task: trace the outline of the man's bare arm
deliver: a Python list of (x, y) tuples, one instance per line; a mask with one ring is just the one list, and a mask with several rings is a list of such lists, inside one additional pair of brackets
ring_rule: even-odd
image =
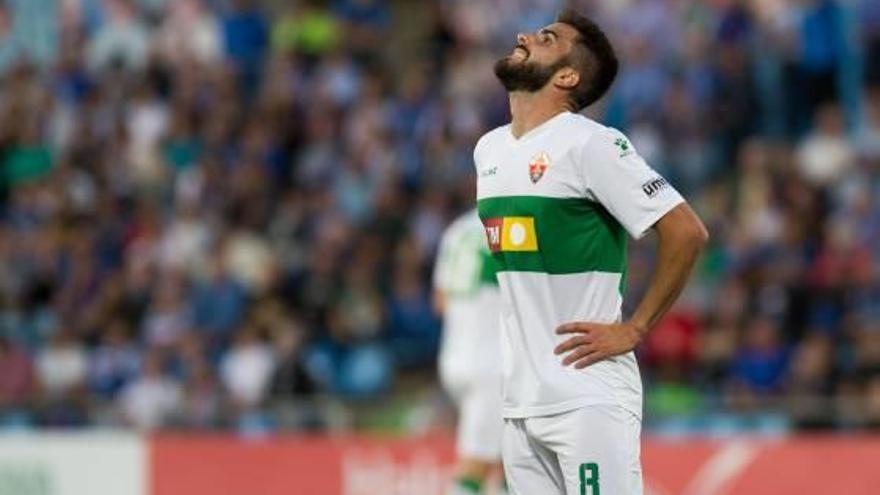
[(564, 324), (557, 329), (557, 334), (574, 334), (570, 338), (555, 348), (556, 355), (568, 353), (563, 360), (564, 365), (575, 364), (575, 368), (582, 368), (606, 358), (630, 351), (638, 344), (675, 301), (684, 287), (701, 251), (708, 240), (708, 231), (687, 203), (682, 203), (668, 212), (653, 227), (658, 235), (658, 254), (654, 273), (648, 290), (630, 319), (618, 324), (605, 324), (585, 322), (575, 322)]
[(658, 235), (658, 254), (654, 274), (648, 290), (629, 321), (644, 336), (657, 322), (675, 301), (683, 289), (702, 249), (708, 240), (708, 233), (702, 222), (687, 204), (681, 204), (660, 219), (654, 227)]

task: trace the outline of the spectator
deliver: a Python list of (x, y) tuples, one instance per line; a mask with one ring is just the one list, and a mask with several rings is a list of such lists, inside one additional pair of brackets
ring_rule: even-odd
[(270, 283), (275, 262), (274, 255), (265, 239), (256, 233), (245, 229), (239, 229), (224, 240), (223, 262), (235, 280), (240, 281), (249, 293), (259, 294), (265, 291)]
[(262, 405), (268, 393), (270, 380), (276, 365), (276, 357), (270, 347), (260, 339), (257, 329), (251, 326), (245, 326), (237, 336), (234, 343), (229, 351), (223, 358), (220, 365), (220, 374), (223, 385), (231, 400), (238, 410), (247, 411), (251, 410)]
[(333, 16), (331, 12), (321, 6), (321, 2), (309, 0), (300, 4), (288, 7), (281, 18), (275, 22), (272, 28), (272, 45), (274, 50), (281, 53), (300, 53), (310, 56), (318, 56), (326, 54), (334, 50), (338, 45), (342, 36), (342, 31), (337, 18)]
[(747, 393), (762, 394), (778, 393), (782, 386), (789, 363), (789, 352), (780, 340), (778, 329), (775, 323), (765, 317), (756, 317), (747, 325), (744, 341), (744, 346), (733, 359), (731, 366), (731, 376), (735, 384), (744, 387)]
[(140, 376), (130, 383), (122, 392), (119, 399), (119, 405), (126, 423), (139, 430), (148, 431), (169, 425), (175, 414), (179, 412), (181, 406), (182, 394), (180, 385), (165, 373), (161, 354), (155, 350), (148, 353), (145, 358)]
[(67, 331), (60, 331), (54, 335), (47, 345), (38, 354), (35, 360), (36, 377), (44, 395), (50, 400), (61, 400), (86, 384), (88, 362), (86, 352), (79, 342)]
[(845, 59), (846, 40), (841, 28), (842, 9), (836, 0), (814, 0), (807, 3), (800, 27), (800, 59), (804, 88), (804, 92), (808, 97), (807, 102), (808, 116), (812, 116), (812, 110), (819, 105), (835, 100), (837, 91), (837, 72), (840, 61)]
[(427, 288), (425, 282), (417, 276), (418, 272), (416, 267), (411, 265), (418, 259), (417, 248), (415, 241), (411, 239), (401, 246), (397, 254), (397, 264), (387, 310), (388, 314), (388, 333), (398, 365), (404, 367), (418, 366), (435, 356), (439, 345), (439, 325), (432, 309)]
[(6, 153), (3, 162), (3, 178), (4, 183), (12, 185), (36, 180), (46, 176), (53, 166), (53, 159), (51, 151), (40, 138), (39, 123), (32, 117), (26, 120), (18, 130), (15, 142)]
[(194, 290), (193, 315), (193, 323), (195, 327), (206, 334), (213, 347), (228, 344), (233, 333), (243, 323), (247, 301), (245, 289), (226, 269), (222, 259), (216, 255), (209, 260), (206, 277)]
[(131, 331), (126, 322), (120, 319), (115, 319), (110, 322), (102, 337), (102, 341), (93, 352), (90, 360), (89, 381), (91, 390), (100, 397), (111, 399), (124, 387), (137, 376), (141, 367), (141, 351), (131, 337)]
[(34, 398), (35, 384), (33, 365), (26, 353), (17, 348), (4, 337), (0, 337), (0, 412), (5, 416), (11, 413), (19, 413), (25, 411), (30, 405)]
[(303, 341), (305, 336), (302, 328), (293, 323), (287, 328), (279, 329), (273, 336), (275, 346), (278, 352), (277, 365), (271, 380), (270, 389), (271, 396), (275, 398), (301, 398), (313, 395), (316, 390), (316, 385), (306, 368), (303, 350)]
[(142, 71), (146, 66), (149, 49), (150, 37), (146, 27), (142, 24), (131, 0), (105, 0), (107, 15), (107, 20), (89, 41), (87, 52), (88, 68), (93, 71), (99, 72), (111, 69), (134, 71)]
[(9, 7), (5, 3), (0, 6), (0, 73), (5, 74), (13, 67), (20, 62), (24, 51), (23, 45), (13, 31), (13, 26)]
[(816, 332), (810, 334), (801, 341), (793, 353), (787, 386), (791, 411), (795, 419), (802, 426), (828, 426), (826, 419), (830, 417), (829, 404), (820, 398), (831, 396), (832, 390), (833, 369), (832, 342), (827, 334)]
[(846, 136), (842, 111), (838, 105), (828, 105), (822, 107), (818, 112), (816, 122), (816, 128), (812, 134), (802, 142), (798, 150), (798, 165), (802, 174), (812, 185), (825, 186), (834, 181), (838, 180), (854, 163), (854, 151)]
[(168, 279), (157, 292), (156, 299), (149, 308), (144, 318), (143, 330), (146, 342), (152, 346), (167, 347), (176, 344), (190, 328), (191, 321), (190, 316), (182, 296), (182, 288), (178, 280)]
[(203, 357), (199, 357), (190, 362), (190, 368), (184, 383), (181, 410), (181, 421), (189, 428), (209, 428), (216, 427), (221, 424), (222, 414), (222, 394), (213, 368), (208, 360)]
[(261, 70), (269, 43), (269, 29), (267, 19), (254, 0), (232, 0), (232, 8), (223, 16), (221, 23), (226, 57), (236, 64), (246, 88), (251, 91), (256, 88), (257, 82), (256, 78)]
[(880, 162), (880, 80), (875, 85), (866, 87), (864, 109), (864, 119), (860, 126), (857, 134), (855, 140), (857, 151), (860, 157), (874, 163)]
[(346, 22), (345, 31), (348, 42), (349, 49), (353, 51), (355, 55), (368, 58), (372, 56), (372, 47), (380, 46), (387, 27), (390, 21), (391, 12), (386, 0), (335, 0), (333, 3), (336, 14)]
[(168, 12), (156, 35), (157, 49), (162, 58), (172, 64), (178, 66), (191, 62), (202, 64), (208, 66), (218, 63), (221, 59), (222, 48), (218, 20), (204, 5), (204, 0), (175, 0), (167, 3)]

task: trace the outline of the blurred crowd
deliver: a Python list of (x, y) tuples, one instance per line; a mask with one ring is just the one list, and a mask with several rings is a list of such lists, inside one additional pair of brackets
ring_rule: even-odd
[[(0, 12), (0, 427), (123, 425), (139, 428), (328, 428), (336, 422), (323, 403), (347, 405), (383, 401), (413, 377), (432, 375), (441, 325), (430, 304), (430, 276), (438, 238), (449, 221), (473, 203), (472, 147), (481, 133), (508, 120), (506, 97), (491, 72), (492, 62), (512, 49), (515, 33), (551, 22), (561, 0), (276, 0), (2, 0)], [(596, 18), (609, 33), (624, 64), (615, 87), (589, 115), (627, 132), (642, 155), (685, 193), (711, 229), (712, 242), (684, 298), (641, 347), (649, 417), (657, 428), (687, 428), (713, 417), (717, 424), (741, 428), (746, 418), (778, 419), (787, 427), (880, 427), (880, 99), (880, 3), (870, 0), (583, 0), (570, 3)], [(651, 276), (651, 241), (632, 244), (628, 302), (637, 301)]]

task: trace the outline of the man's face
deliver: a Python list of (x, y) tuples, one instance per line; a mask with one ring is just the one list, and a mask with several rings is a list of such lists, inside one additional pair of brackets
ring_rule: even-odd
[(577, 31), (570, 25), (558, 22), (540, 29), (537, 33), (521, 34), (517, 35), (517, 45), (509, 55), (497, 61), (495, 65), (495, 74), (508, 92), (519, 91), (534, 92), (539, 90), (547, 84), (558, 70), (569, 65), (568, 60), (568, 55), (578, 36)]

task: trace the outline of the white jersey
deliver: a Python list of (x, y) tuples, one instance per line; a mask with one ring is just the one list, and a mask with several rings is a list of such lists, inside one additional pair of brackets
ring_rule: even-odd
[(484, 231), (476, 210), (473, 209), (457, 218), (444, 232), (440, 244), (434, 274), (434, 287), (445, 295), (442, 342), (439, 360), (441, 371), (446, 375), (455, 375), (465, 380), (489, 378), (500, 375), (500, 354), (499, 317), (500, 293)]
[(514, 418), (556, 414), (588, 405), (615, 404), (641, 415), (642, 388), (637, 363), (632, 352), (596, 363), (581, 370), (561, 364), (562, 357), (554, 355), (554, 347), (571, 336), (554, 334), (557, 327), (564, 323), (579, 321), (609, 323), (620, 322), (626, 270), (626, 232), (638, 239), (659, 219), (684, 199), (643, 161), (623, 134), (577, 114), (564, 111), (516, 140), (507, 124), (486, 134), (477, 143), (474, 154), (478, 177), (478, 211), (485, 229), (502, 292), (502, 363), (505, 417)]

